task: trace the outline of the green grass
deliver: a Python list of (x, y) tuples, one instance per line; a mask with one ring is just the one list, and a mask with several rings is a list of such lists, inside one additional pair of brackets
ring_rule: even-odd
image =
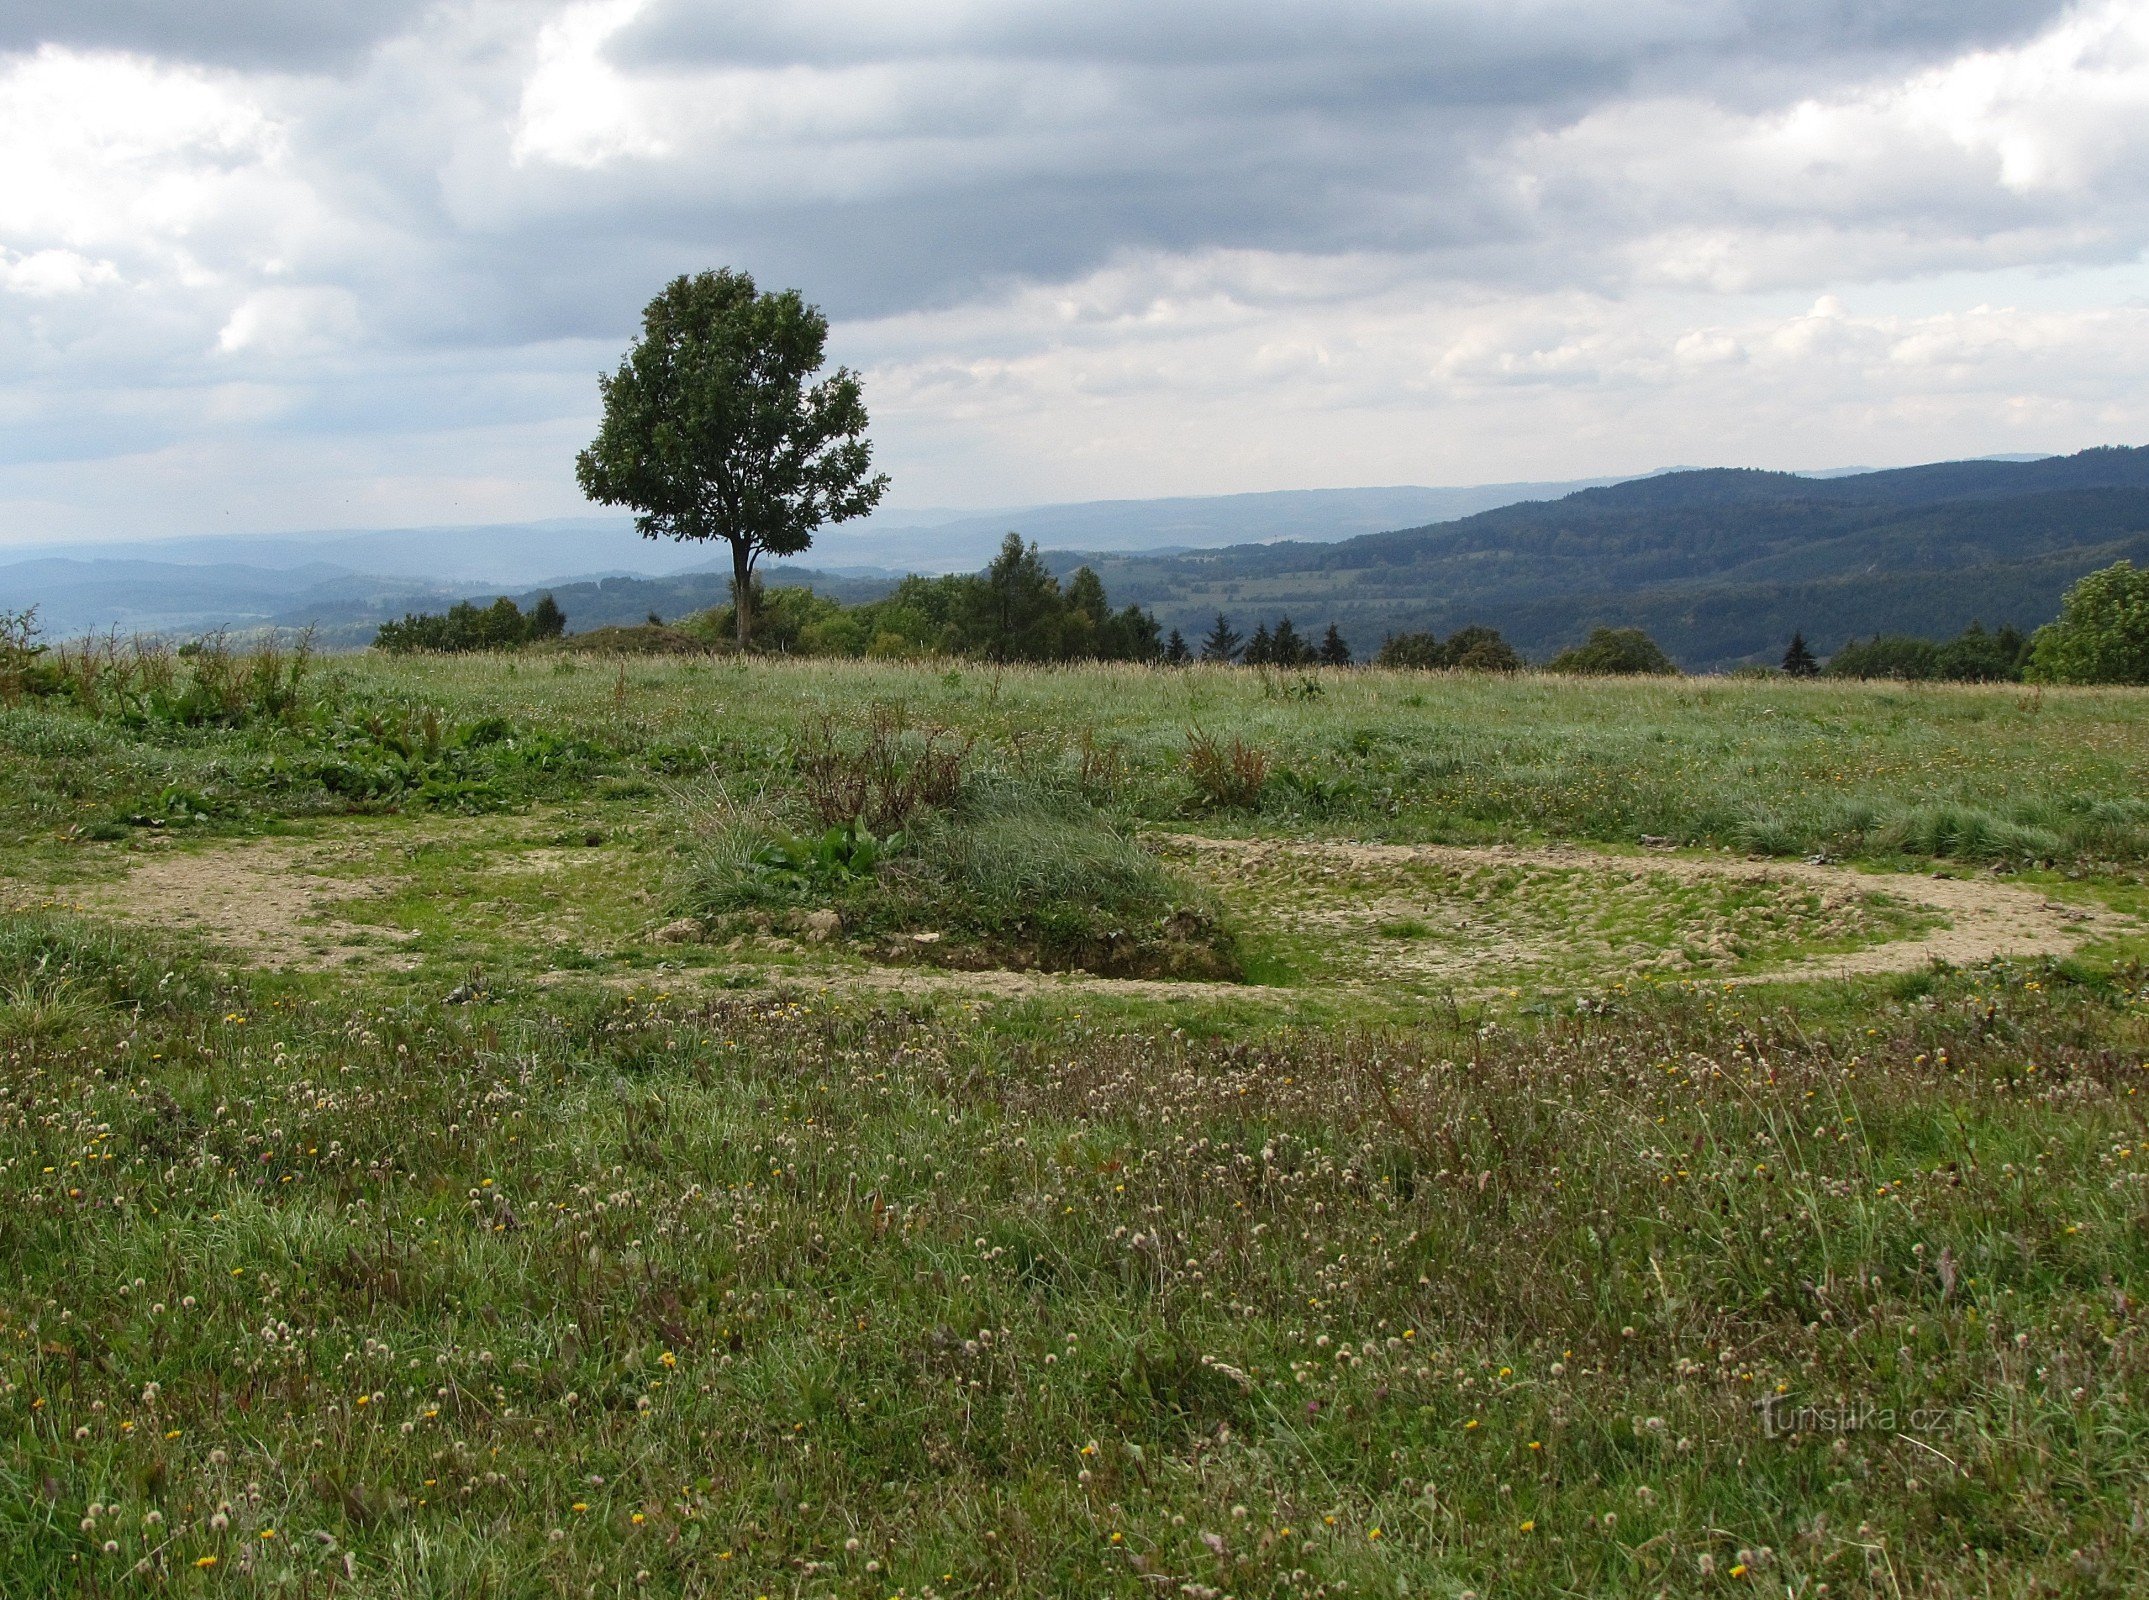
[[(1976, 862), (1995, 848), (1965, 817), (2045, 830), (2025, 881), (2138, 912), (2148, 701), (2138, 694), (1330, 677), (1314, 700), (1268, 700), (1252, 676), (666, 662), (549, 665), (349, 660), (340, 704), (430, 705), (445, 731), (488, 726), (573, 760), (487, 765), (463, 801), (331, 794), (305, 727), (130, 728), (47, 703), (0, 715), (0, 1594), (1166, 1596), (2125, 1594), (2140, 1590), (2149, 1483), (2149, 947), (2117, 934), (2069, 960), (1726, 990), (1772, 960), (1916, 933), (1922, 918), (1892, 896), (1818, 908), (1786, 889), (1675, 879), (1641, 854), (1604, 866), (1417, 866), (1321, 882), (1305, 856), (1207, 888), (1266, 983), (1180, 998), (1101, 987), (883, 995), (844, 986), (870, 950), (649, 942), (704, 887), (713, 817), (789, 828), (811, 719), (890, 701), (971, 741), (974, 798), (920, 820), (901, 851), (981, 930), (1049, 904), (1147, 904), (1194, 881), (1161, 834), (1746, 843), (1739, 818), (1790, 817), (1772, 848)], [(416, 964), (270, 975), (178, 934), (53, 906), (131, 867), (269, 832), (322, 856), (334, 916), (375, 929)], [(1354, 979), (1351, 951), (1284, 930), (1283, 909), (1325, 896), (1357, 917), (1374, 956), (1418, 960), (1484, 919), (1492, 942), (1568, 944), (1514, 999)], [(1205, 810), (1181, 771), (1192, 728), (1270, 751), (1275, 778), (1254, 810)], [(1721, 964), (1616, 983), (1607, 949), (1660, 950), (1720, 932)], [(140, 813), (176, 784), (209, 804)]]

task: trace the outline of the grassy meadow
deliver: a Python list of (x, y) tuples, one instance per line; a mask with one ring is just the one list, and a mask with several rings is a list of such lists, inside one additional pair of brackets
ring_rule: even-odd
[(2149, 695), (2138, 692), (1396, 674), (521, 655), (95, 664), (44, 677), (0, 666), (0, 1595), (701, 1596), (2125, 1595), (2141, 1592), (2149, 1519)]

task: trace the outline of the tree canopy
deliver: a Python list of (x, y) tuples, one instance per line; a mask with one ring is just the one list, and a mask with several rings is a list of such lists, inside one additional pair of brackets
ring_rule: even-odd
[(1520, 655), (1494, 628), (1474, 624), (1459, 629), (1443, 641), (1431, 632), (1414, 632), (1388, 636), (1375, 657), (1377, 665), (1392, 668), (1478, 672), (1518, 672), (1525, 665)]
[(456, 652), (513, 649), (535, 640), (561, 637), (565, 628), (565, 615), (548, 591), (526, 615), (510, 597), (500, 597), (484, 608), (467, 601), (454, 603), (445, 614), (410, 613), (400, 620), (381, 623), (374, 641), (376, 648), (398, 653), (421, 651)]
[(1582, 675), (1677, 675), (1678, 667), (1643, 629), (1599, 627), (1580, 645), (1564, 650), (1545, 664), (1548, 672)]
[(815, 381), (825, 359), (828, 320), (794, 290), (761, 293), (748, 273), (727, 270), (675, 278), (647, 305), (641, 336), (616, 373), (599, 379), (604, 412), (597, 438), (576, 458), (577, 481), (593, 501), (635, 508), (637, 529), (646, 537), (726, 541), (733, 557), (735, 635), (742, 650), (751, 642), (753, 572), (760, 554), (789, 555), (808, 549), (819, 526), (864, 515), (880, 501), (889, 480), (872, 472), (866, 413), (857, 376), (842, 367)]
[(2029, 675), (2038, 681), (2083, 684), (2149, 684), (2149, 569), (2136, 568), (2131, 561), (2123, 560), (2079, 579), (2066, 593), (2060, 619), (2038, 630), (2031, 644)]

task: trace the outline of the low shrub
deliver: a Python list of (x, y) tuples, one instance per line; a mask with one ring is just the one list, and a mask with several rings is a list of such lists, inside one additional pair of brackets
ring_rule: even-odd
[(900, 704), (873, 705), (856, 735), (846, 735), (833, 718), (824, 716), (809, 724), (792, 753), (801, 800), (810, 819), (822, 829), (857, 823), (875, 833), (897, 832), (922, 810), (948, 807), (961, 790), (969, 745), (936, 728), (912, 729)]
[(728, 919), (743, 914), (773, 928), (782, 913), (795, 923), (811, 910), (833, 909), (854, 936), (889, 936), (883, 955), (952, 965), (1081, 968), (1121, 976), (1237, 977), (1240, 970), (1235, 944), (1204, 897), (1079, 794), (1024, 780), (983, 778), (970, 782), (949, 806), (914, 811), (909, 830), (880, 836), (854, 822), (815, 833), (793, 833), (764, 816), (727, 814), (710, 830), (687, 878), (686, 907), (703, 918)]
[(1185, 769), (1199, 807), (1211, 810), (1250, 810), (1258, 805), (1269, 780), (1271, 758), (1266, 751), (1235, 737), (1227, 744), (1197, 728), (1187, 735)]

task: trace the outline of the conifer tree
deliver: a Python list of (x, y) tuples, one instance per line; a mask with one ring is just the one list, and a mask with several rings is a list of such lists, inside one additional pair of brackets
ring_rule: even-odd
[(1273, 664), (1275, 658), (1273, 642), (1266, 623), (1258, 623), (1256, 630), (1245, 646), (1241, 659), (1244, 664), (1262, 666)]
[(1243, 643), (1243, 636), (1231, 627), (1227, 617), (1220, 611), (1212, 629), (1203, 641), (1200, 654), (1202, 660), (1212, 662), (1228, 662), (1238, 659)]
[(1352, 657), (1350, 648), (1339, 632), (1337, 624), (1330, 622), (1318, 651), (1318, 659), (1323, 666), (1340, 667), (1351, 665)]
[(1308, 664), (1313, 658), (1312, 648), (1298, 633), (1288, 616), (1280, 619), (1271, 641), (1269, 660), (1274, 665), (1292, 667)]
[(1782, 672), (1793, 677), (1811, 677), (1819, 674), (1819, 664), (1804, 640), (1802, 632), (1796, 632), (1782, 661)]
[(1175, 666), (1187, 664), (1192, 658), (1192, 654), (1180, 631), (1174, 628), (1170, 633), (1164, 649), (1163, 659), (1166, 664)]

